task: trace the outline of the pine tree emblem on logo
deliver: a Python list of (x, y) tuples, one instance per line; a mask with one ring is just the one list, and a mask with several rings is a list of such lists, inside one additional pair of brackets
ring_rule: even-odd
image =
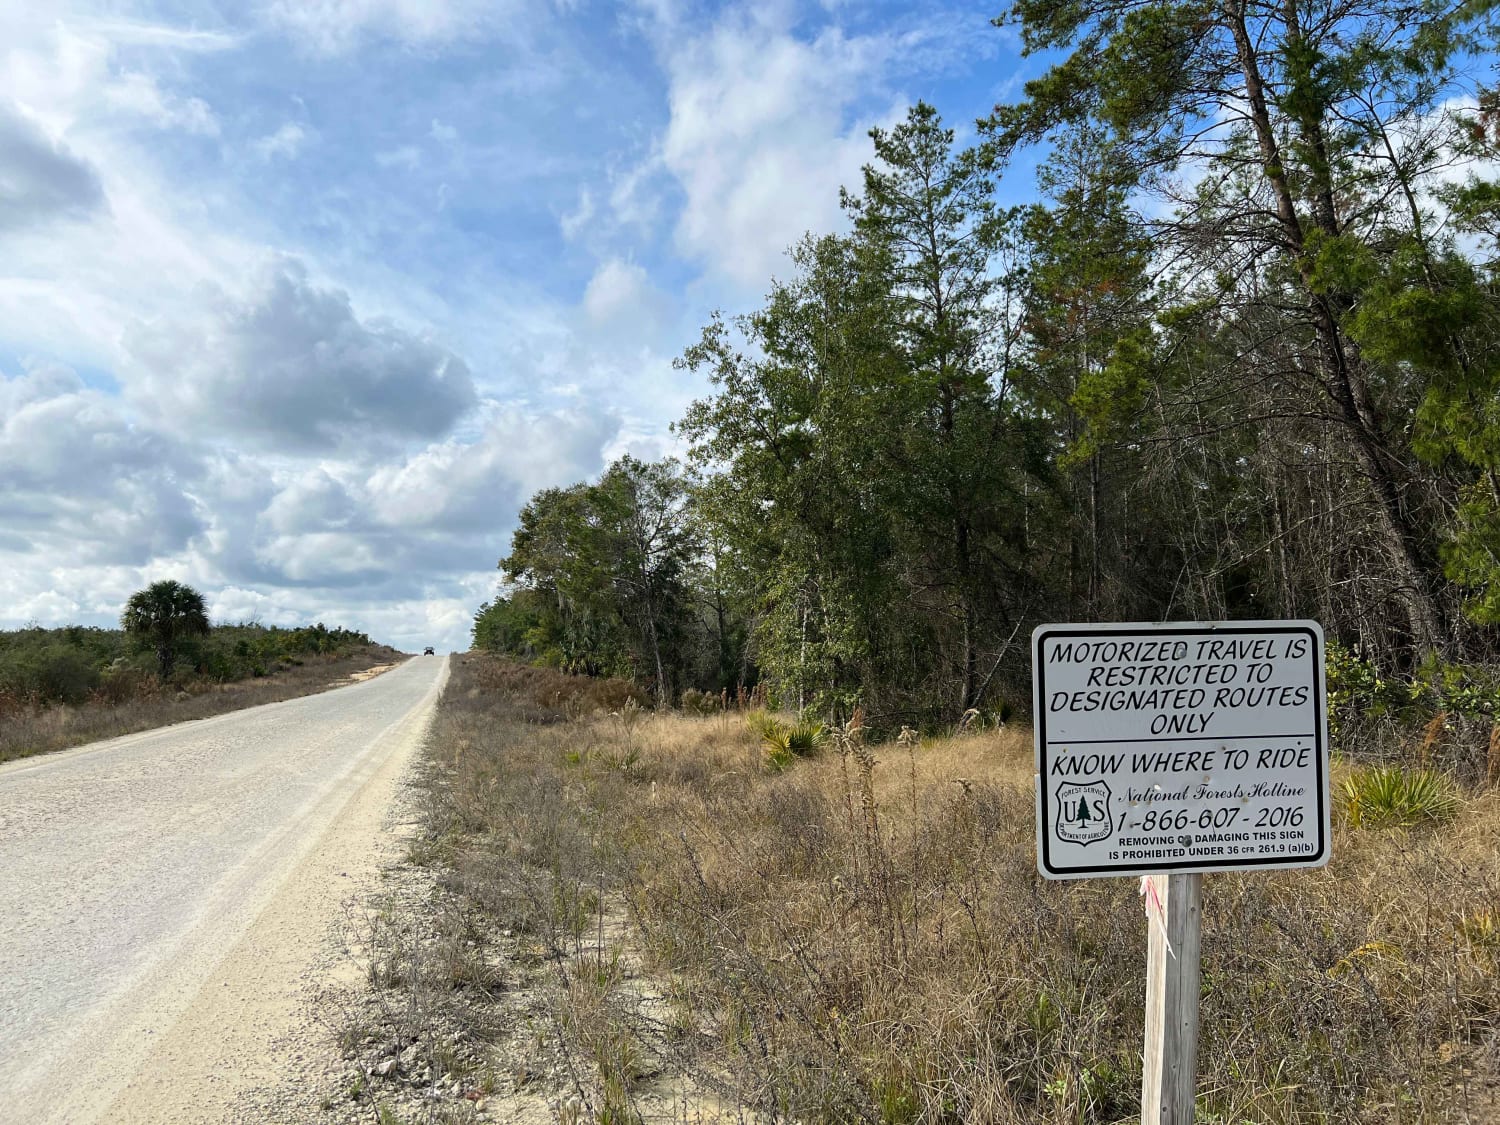
[(1111, 791), (1103, 780), (1091, 782), (1062, 782), (1056, 787), (1057, 814), (1054, 820), (1054, 832), (1060, 840), (1083, 845), (1111, 837), (1114, 833), (1111, 809)]

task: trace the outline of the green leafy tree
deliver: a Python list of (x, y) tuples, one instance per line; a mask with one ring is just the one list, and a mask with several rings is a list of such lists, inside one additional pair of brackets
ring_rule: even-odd
[(1139, 511), (1126, 512), (1129, 490), (1140, 475), (1139, 453), (1132, 446), (1149, 382), (1152, 352), (1148, 245), (1128, 214), (1125, 188), (1109, 173), (1112, 154), (1103, 134), (1085, 125), (1060, 139), (1050, 163), (1037, 174), (1044, 200), (1027, 208), (1022, 225), (1028, 268), (1022, 299), (1026, 344), (1017, 379), (1030, 405), (1047, 423), (1056, 448), (1056, 483), (1067, 526), (1066, 611), (1069, 619), (1128, 619), (1129, 590), (1138, 577), (1125, 567), (1142, 552), (1132, 533), (1143, 526)]
[(649, 464), (627, 455), (611, 465), (594, 490), (594, 500), (608, 543), (611, 579), (621, 614), (633, 627), (633, 645), (650, 671), (654, 694), (660, 703), (669, 703), (674, 694), (686, 631), (688, 592), (683, 580), (697, 545), (686, 518), (687, 489), (678, 463), (672, 459)]
[(660, 702), (669, 702), (684, 677), (693, 598), (685, 580), (697, 549), (686, 516), (686, 484), (677, 462), (646, 463), (627, 456), (613, 464), (597, 482), (540, 491), (523, 509), (510, 554), (499, 563), (513, 592), (485, 606), (476, 620), (475, 643), (587, 674), (634, 676), (649, 684)]
[(708, 377), (716, 393), (692, 405), (680, 426), (706, 479), (697, 502), (709, 534), (735, 556), (736, 598), (751, 626), (755, 660), (784, 702), (843, 714), (858, 703), (873, 715), (957, 715), (982, 701), (1035, 587), (1027, 564), (1028, 508), (1041, 493), (1027, 481), (1040, 459), (1039, 429), (1013, 412), (1012, 358), (1017, 335), (1014, 216), (994, 207), (991, 171), (982, 154), (961, 151), (930, 105), (918, 105), (895, 129), (872, 131), (875, 161), (865, 169), (862, 193), (842, 197), (856, 228), (850, 237), (810, 237), (793, 250), (791, 278), (774, 283), (764, 308), (749, 316), (712, 322), (681, 364)]
[(169, 579), (156, 582), (130, 596), (121, 617), (122, 628), (140, 646), (154, 651), (161, 676), (168, 679), (185, 644), (195, 637), (208, 635), (210, 627), (203, 597), (197, 590)]
[(529, 592), (538, 618), (526, 634), (526, 642), (543, 663), (590, 675), (628, 675), (630, 670), (618, 609), (613, 599), (604, 531), (590, 484), (577, 484), (564, 489), (545, 489), (535, 495), (522, 510), (509, 555), (499, 561), (506, 582)]
[(483, 604), (476, 614), (472, 630), (473, 646), (484, 651), (509, 654), (533, 661), (539, 656), (535, 643), (543, 616), (543, 608), (537, 604), (538, 596), (534, 590), (514, 590), (509, 596), (501, 596)]
[(756, 662), (784, 702), (845, 712), (858, 702), (862, 686), (877, 696), (888, 678), (906, 606), (896, 582), (896, 525), (906, 506), (900, 444), (921, 409), (904, 381), (894, 344), (896, 327), (882, 272), (861, 258), (869, 249), (847, 238), (808, 239), (792, 251), (793, 276), (775, 284), (763, 310), (728, 323), (716, 318), (681, 359), (681, 366), (707, 376), (716, 393), (693, 404), (678, 427), (692, 443), (693, 460), (708, 476), (696, 490), (695, 509), (706, 540), (715, 544), (718, 588), (751, 630)]

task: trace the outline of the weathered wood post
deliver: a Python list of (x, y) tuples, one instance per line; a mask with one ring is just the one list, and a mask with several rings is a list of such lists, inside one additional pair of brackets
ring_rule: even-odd
[[(1200, 981), (1201, 912), (1202, 874), (1192, 873), (1148, 876), (1165, 917), (1149, 925), (1142, 1108), (1143, 1125), (1190, 1125), (1194, 1118)], [(1148, 903), (1148, 914), (1155, 906)]]

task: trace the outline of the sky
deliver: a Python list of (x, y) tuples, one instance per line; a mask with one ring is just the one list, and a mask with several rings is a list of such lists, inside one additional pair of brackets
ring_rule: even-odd
[(755, 309), (802, 234), (843, 229), (837, 189), (858, 186), (871, 126), (894, 124), (917, 99), (933, 103), (961, 135), (1041, 65), (1018, 57), (1015, 36), (988, 24), (1003, 4), (646, 0), (168, 0), (154, 3), (0, 0), (0, 626), (115, 623), (130, 592), (167, 577), (199, 588), (215, 621), (344, 625), (405, 649), (467, 649), (473, 612), (494, 593), (520, 507), (539, 489), (592, 477), (625, 452), (647, 459), (681, 451), (670, 425), (708, 384), (672, 366), (714, 312)]

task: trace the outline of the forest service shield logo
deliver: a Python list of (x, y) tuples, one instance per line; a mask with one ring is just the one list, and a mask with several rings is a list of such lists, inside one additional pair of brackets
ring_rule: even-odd
[(1058, 785), (1055, 794), (1057, 809), (1053, 825), (1056, 836), (1062, 841), (1084, 845), (1111, 837), (1114, 833), (1111, 808), (1111, 791), (1103, 780), (1090, 782), (1063, 782)]

